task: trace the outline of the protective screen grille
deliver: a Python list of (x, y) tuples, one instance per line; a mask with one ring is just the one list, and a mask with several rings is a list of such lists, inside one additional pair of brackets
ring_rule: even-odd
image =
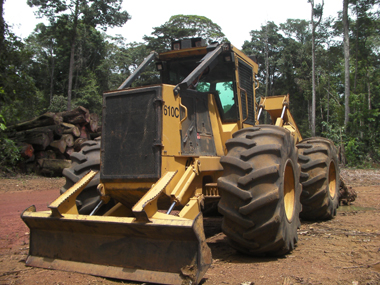
[[(246, 124), (250, 124), (254, 125), (255, 124), (255, 120), (254, 107), (255, 107), (253, 99), (253, 75), (252, 68), (240, 60), (239, 61), (239, 79), (240, 87), (244, 89), (247, 93), (248, 105), (248, 118), (245, 122)], [(245, 93), (241, 91), (241, 96), (243, 115), (244, 120), (246, 117), (246, 102)]]
[(160, 150), (162, 126), (161, 117), (162, 106), (161, 93), (161, 87), (152, 87), (136, 90), (124, 90), (119, 92), (104, 95), (103, 118), (101, 164), (101, 179), (104, 180), (155, 180), (160, 177), (161, 161), (161, 157)]

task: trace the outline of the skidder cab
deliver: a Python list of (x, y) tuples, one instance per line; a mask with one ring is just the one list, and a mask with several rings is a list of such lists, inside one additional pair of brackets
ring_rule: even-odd
[[(118, 89), (104, 94), (101, 148), (98, 141), (87, 143), (79, 154), (75, 154), (76, 164), (65, 172), (65, 177), (83, 177), (50, 205), (51, 211), (36, 212), (35, 207), (30, 207), (21, 216), (30, 229), (30, 250), (26, 265), (80, 272), (108, 277), (166, 284), (198, 284), (211, 264), (211, 252), (205, 240), (203, 225), (202, 209), (219, 200), (219, 212), (224, 215), (222, 229), (237, 250), (254, 255), (266, 253), (280, 255), (292, 250), (296, 241), (299, 222), (301, 184), (296, 143), (303, 140), (288, 109), (289, 96), (278, 96), (262, 99), (258, 106), (255, 99), (257, 64), (229, 43), (207, 45), (203, 39), (188, 39), (172, 43), (172, 50), (158, 55), (153, 51), (136, 70)], [(141, 87), (131, 86), (154, 58), (162, 83)], [(95, 202), (91, 215), (81, 214), (81, 208), (88, 201), (81, 198), (81, 191), (94, 193)], [(100, 149), (100, 175), (89, 169), (97, 169), (88, 161), (88, 154)], [(258, 125), (257, 115), (267, 108), (275, 125)], [(107, 211), (99, 210), (106, 203), (113, 206)], [(91, 192), (89, 186), (95, 184), (98, 190)]]

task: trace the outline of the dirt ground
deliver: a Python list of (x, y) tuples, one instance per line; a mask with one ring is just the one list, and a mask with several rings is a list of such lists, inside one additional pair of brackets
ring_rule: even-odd
[[(206, 285), (217, 284), (280, 284), (284, 285), (295, 284), (380, 284), (380, 170), (353, 170), (343, 169), (342, 174), (348, 185), (353, 187), (357, 191), (358, 197), (352, 205), (339, 207), (337, 216), (333, 220), (313, 223), (303, 222), (298, 234), (299, 238), (298, 245), (293, 252), (282, 258), (253, 258), (238, 253), (229, 247), (227, 239), (220, 231), (219, 218), (210, 218), (205, 220), (205, 228), (208, 244), (212, 251), (213, 263), (200, 284)], [(25, 262), (28, 252), (29, 230), (20, 219), (20, 215), (24, 209), (33, 204), (40, 210), (46, 210), (46, 206), (57, 197), (60, 187), (65, 183), (63, 178), (20, 177), (11, 179), (0, 178), (0, 284), (141, 284), (74, 273), (26, 267)]]

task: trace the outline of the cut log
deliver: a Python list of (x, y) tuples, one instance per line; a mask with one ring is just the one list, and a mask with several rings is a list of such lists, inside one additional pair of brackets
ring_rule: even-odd
[(40, 159), (38, 160), (37, 160), (41, 174), (49, 176), (61, 176), (64, 168), (67, 168), (71, 166), (71, 162), (70, 160), (58, 159)]
[(20, 143), (18, 144), (17, 144), (20, 149), (20, 153), (23, 158), (30, 158), (32, 157), (34, 153), (34, 149), (32, 145), (27, 143)]
[(20, 138), (38, 133), (52, 133), (57, 136), (61, 136), (63, 132), (62, 131), (62, 127), (59, 125), (51, 125), (49, 126), (37, 127), (35, 128), (24, 130), (17, 132), (10, 133), (8, 136), (11, 138)]
[(52, 131), (50, 131), (46, 133), (33, 133), (29, 134), (24, 137), (20, 138), (16, 138), (21, 142), (24, 142), (30, 144), (32, 144), (34, 149), (37, 150), (45, 150), (47, 146), (49, 146), (52, 141), (54, 136)]
[(74, 139), (73, 135), (69, 134), (63, 134), (61, 138), (63, 140), (66, 142), (66, 146), (69, 147), (73, 147), (74, 145)]
[(90, 116), (89, 111), (85, 108), (81, 106), (78, 107), (70, 111), (67, 111), (58, 113), (58, 115), (62, 117), (64, 122), (74, 124), (86, 124), (90, 122)]
[(48, 112), (44, 114), (35, 118), (34, 119), (10, 126), (8, 128), (11, 132), (12, 130), (19, 131), (26, 130), (35, 128), (53, 125), (59, 125), (62, 121), (62, 117), (57, 114), (55, 114), (51, 112)]
[(59, 150), (60, 153), (65, 153), (66, 149), (66, 147), (73, 147), (74, 145), (74, 140), (73, 135), (69, 134), (63, 134), (61, 138), (62, 139), (56, 140), (50, 143), (50, 146)]
[(61, 139), (60, 140), (56, 140), (50, 143), (50, 145), (51, 147), (56, 149), (59, 150), (60, 153), (64, 153), (66, 149), (66, 145), (67, 146), (65, 141)]
[(90, 133), (90, 139), (93, 140), (94, 140), (100, 137), (101, 136), (101, 132), (96, 132), (98, 133)]
[(36, 160), (43, 159), (56, 159), (56, 155), (54, 151), (52, 150), (47, 150), (43, 151), (40, 151), (35, 153), (35, 156)]
[(75, 152), (74, 147), (67, 147), (66, 149), (66, 153), (68, 156), (69, 157)]
[(99, 118), (97, 114), (93, 113), (91, 114), (90, 115), (90, 121), (89, 123), (91, 132), (95, 133), (96, 132), (98, 131), (98, 124)]
[(81, 148), (82, 143), (83, 143), (88, 140), (84, 138), (77, 138), (74, 143), (74, 150), (78, 152), (82, 149)]
[(76, 137), (79, 137), (81, 132), (80, 133), (80, 129), (75, 125), (68, 123), (63, 123), (65, 122), (61, 123), (61, 127), (63, 128), (63, 134), (71, 134)]
[(48, 158), (47, 156), (47, 158), (52, 159), (56, 159), (56, 157), (57, 159), (56, 154), (53, 150), (50, 149), (46, 151), (47, 153)]
[(83, 125), (88, 124), (89, 119), (86, 118), (85, 115), (79, 115), (67, 121), (68, 123), (75, 124), (79, 124)]
[(90, 133), (86, 127), (87, 126), (82, 126), (80, 130), (81, 131), (80, 138), (84, 138), (84, 139), (88, 140), (92, 137), (90, 137)]

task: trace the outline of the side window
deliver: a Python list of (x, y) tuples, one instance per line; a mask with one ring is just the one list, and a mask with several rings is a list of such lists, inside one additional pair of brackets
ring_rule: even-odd
[(227, 81), (229, 82), (220, 82), (216, 83), (216, 87), (215, 88), (219, 95), (220, 101), (223, 109), (224, 117), (223, 115), (224, 120), (235, 120), (237, 117), (237, 111), (235, 102), (234, 97), (233, 82), (231, 81)]
[(200, 92), (209, 92), (210, 90), (210, 83), (208, 82), (199, 82), (196, 87), (196, 90)]
[(227, 81), (225, 82), (219, 82), (211, 84), (208, 82), (199, 82), (196, 88), (197, 91), (204, 92), (214, 91), (218, 94), (222, 109), (222, 117), (223, 121), (237, 121), (237, 108), (236, 103), (234, 97), (233, 81)]

